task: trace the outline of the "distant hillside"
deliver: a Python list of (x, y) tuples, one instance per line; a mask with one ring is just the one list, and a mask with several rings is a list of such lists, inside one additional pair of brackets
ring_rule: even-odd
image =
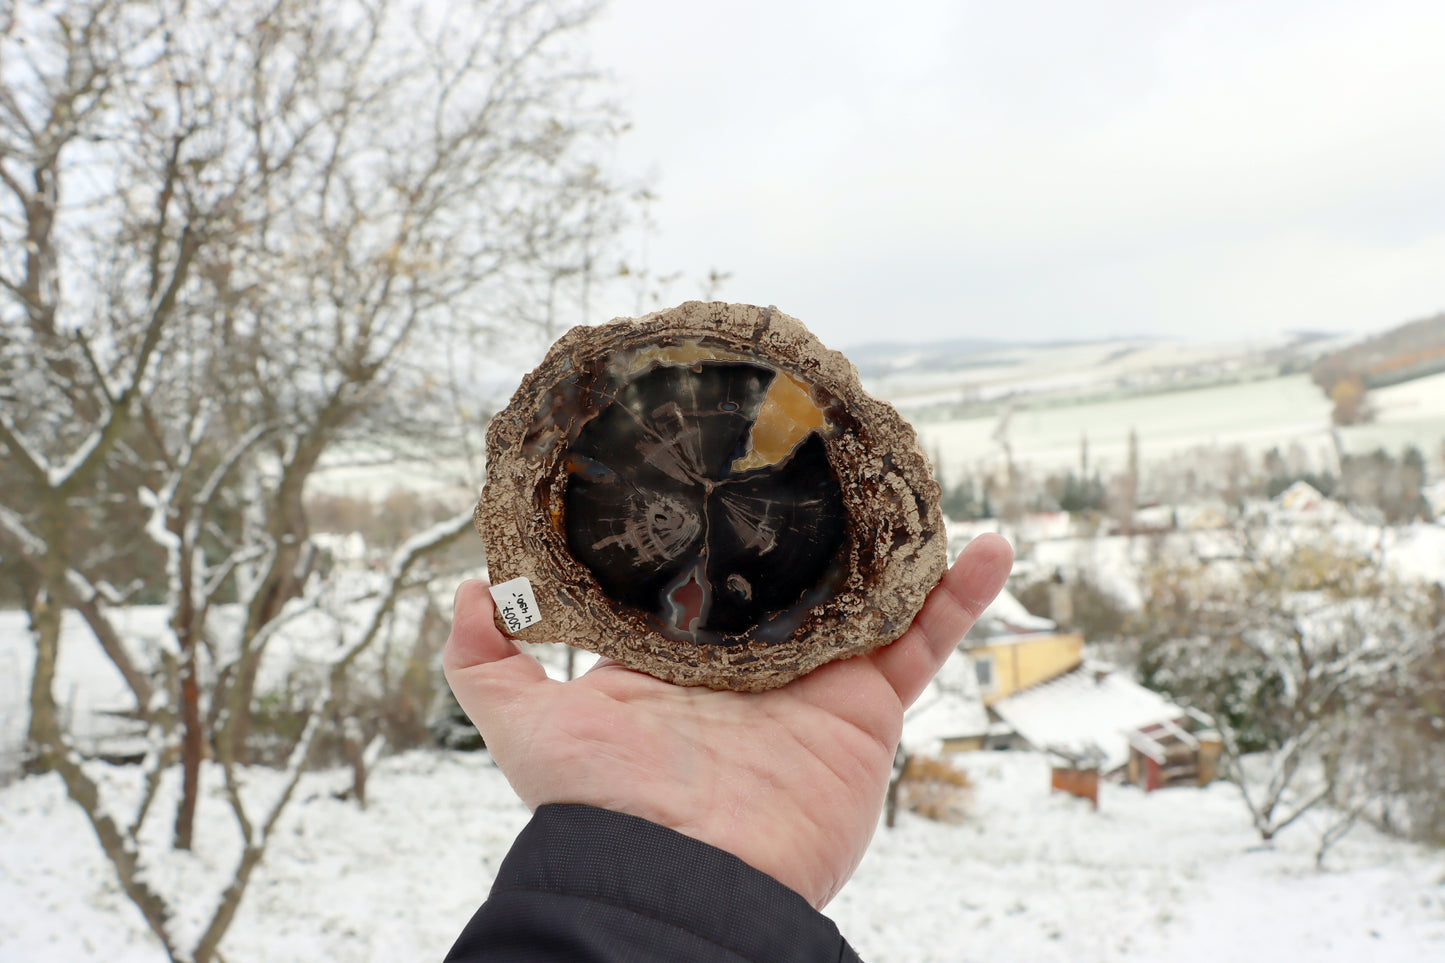
[(976, 339), (949, 339), (919, 344), (896, 342), (871, 342), (842, 349), (848, 357), (857, 367), (863, 377), (872, 377), (903, 369), (918, 370), (952, 370), (999, 362), (987, 357), (1008, 349), (1019, 347), (1022, 343)]
[(1126, 338), (1107, 338), (1076, 340), (1012, 341), (977, 339), (949, 339), (919, 343), (889, 342), (870, 342), (842, 349), (864, 377), (874, 377), (902, 371), (919, 372), (955, 371), (981, 367), (1017, 365), (1018, 359), (1007, 356), (1021, 348), (1043, 351), (1100, 345), (1118, 345), (1117, 356), (1127, 355), (1142, 345), (1165, 343), (1167, 339), (1138, 336)]
[(1315, 364), (1311, 370), (1314, 381), (1328, 393), (1340, 382), (1357, 377), (1365, 388), (1375, 388), (1407, 381), (1445, 371), (1445, 311), (1434, 316), (1407, 323), (1324, 355)]

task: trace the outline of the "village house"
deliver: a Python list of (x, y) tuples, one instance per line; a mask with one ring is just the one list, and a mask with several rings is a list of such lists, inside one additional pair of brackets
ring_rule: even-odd
[(1348, 510), (1339, 503), (1329, 498), (1305, 481), (1300, 480), (1293, 483), (1274, 498), (1269, 508), (1272, 519), (1276, 522), (1320, 527), (1336, 525), (1349, 516)]
[(1054, 786), (1097, 801), (1098, 778), (1115, 776), (1150, 790), (1183, 784), (1206, 785), (1216, 774), (1219, 744), (1203, 717), (1173, 703), (1110, 666), (1086, 658), (1083, 635), (1059, 630), (1054, 621), (1031, 614), (1006, 590), (1000, 594), (905, 719), (904, 743), (910, 752), (934, 745), (946, 752), (1026, 747), (1047, 753), (1055, 760)]

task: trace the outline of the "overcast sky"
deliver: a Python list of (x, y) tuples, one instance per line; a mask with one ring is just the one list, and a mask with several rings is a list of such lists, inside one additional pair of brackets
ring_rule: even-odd
[[(1296, 329), (1369, 331), (1445, 310), (1445, 2), (1079, 0), (730, 0), (724, 3), (614, 0), (591, 29), (594, 61), (618, 77), (618, 97), (635, 123), (619, 158), (630, 170), (653, 174), (655, 231), (647, 244), (647, 268), (688, 272), (669, 292), (669, 303), (696, 297), (709, 268), (733, 272), (720, 297), (777, 306), (804, 321), (829, 344), (963, 337), (1033, 340), (1137, 334), (1214, 340)], [(632, 313), (632, 303), (617, 303), (606, 314)]]

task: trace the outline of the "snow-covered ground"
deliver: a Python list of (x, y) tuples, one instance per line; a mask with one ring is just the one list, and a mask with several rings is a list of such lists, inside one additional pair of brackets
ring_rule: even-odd
[[(1235, 789), (1226, 784), (1153, 793), (1108, 784), (1097, 813), (1081, 800), (1049, 793), (1047, 762), (1030, 753), (980, 753), (957, 757), (975, 782), (966, 823), (946, 826), (903, 813), (895, 830), (880, 829), (858, 873), (827, 911), (866, 960), (874, 963), (1167, 960), (1191, 963), (1242, 961), (1412, 961), (1445, 959), (1445, 856), (1359, 829), (1330, 852), (1324, 872), (1313, 869), (1314, 838), (1308, 825), (1291, 826), (1271, 849), (1259, 849)], [(414, 752), (383, 761), (370, 783), (368, 810), (331, 796), (345, 782), (340, 772), (310, 774), (286, 815), (222, 948), (228, 962), (439, 960), (486, 891), (498, 862), (528, 816), (484, 754)], [(114, 880), (83, 817), (68, 802), (57, 776), (23, 779), (0, 791), (0, 962), (157, 963), (164, 958)], [(187, 865), (179, 854), (162, 871), (174, 878), (212, 879), (225, 865)], [(224, 804), (213, 798), (202, 814), (224, 825)]]
[(1147, 794), (1130, 787), (1104, 785), (1097, 813), (1084, 801), (1048, 792), (1048, 762), (1032, 753), (976, 753), (959, 757), (975, 783), (969, 822), (951, 828), (908, 817), (892, 833), (882, 829), (856, 878), (829, 911), (866, 960), (884, 961), (1112, 961), (1134, 959), (1208, 963), (1269, 960), (1361, 961), (1441, 959), (1445, 949), (1445, 858), (1361, 830), (1331, 852), (1325, 873), (1312, 870), (1314, 838), (1308, 826), (1291, 827), (1270, 850), (1259, 849), (1234, 787), (1220, 782), (1204, 790), (1179, 789)]

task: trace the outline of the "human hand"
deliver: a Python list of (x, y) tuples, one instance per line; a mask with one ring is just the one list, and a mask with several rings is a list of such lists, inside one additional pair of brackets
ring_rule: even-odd
[(550, 681), (541, 665), (495, 627), (491, 595), (482, 581), (463, 582), (455, 598), (453, 627), (443, 658), (447, 681), (519, 797), (532, 809), (550, 803), (581, 803), (641, 817), (725, 850), (795, 890), (821, 910), (855, 871), (878, 823), (906, 710), (1007, 580), (1013, 552), (1003, 537), (987, 535), (973, 541), (931, 592), (909, 630), (900, 639), (865, 656), (831, 662), (782, 687), (757, 694), (674, 686), (606, 659), (571, 683)]

